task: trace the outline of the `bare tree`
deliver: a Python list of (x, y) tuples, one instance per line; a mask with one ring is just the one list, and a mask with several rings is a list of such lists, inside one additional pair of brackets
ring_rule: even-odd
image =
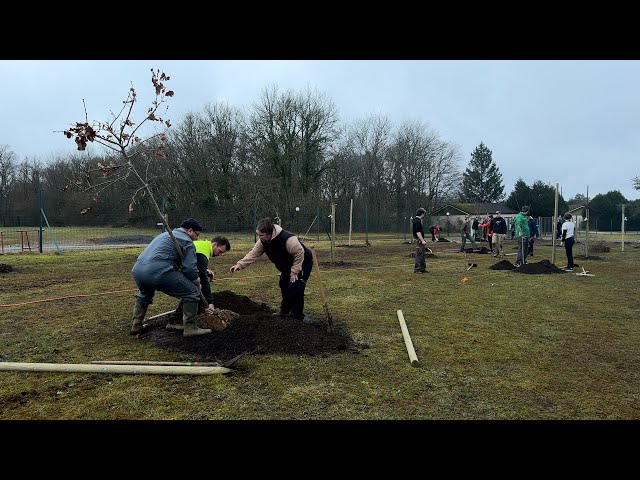
[[(99, 199), (100, 192), (120, 181), (127, 182), (132, 175), (137, 185), (129, 204), (129, 212), (133, 211), (137, 196), (147, 196), (170, 236), (181, 258), (182, 251), (154, 197), (150, 185), (154, 178), (149, 173), (154, 160), (166, 158), (167, 152), (164, 143), (167, 137), (165, 132), (171, 125), (170, 120), (164, 120), (160, 115), (160, 109), (164, 105), (164, 113), (168, 110), (167, 99), (175, 93), (164, 86), (171, 78), (160, 70), (151, 69), (151, 81), (155, 91), (155, 97), (140, 123), (133, 122), (133, 110), (137, 100), (137, 93), (133, 85), (129, 89), (128, 95), (117, 115), (111, 112), (111, 118), (105, 122), (95, 122), (89, 123), (85, 107), (85, 121), (77, 123), (63, 132), (67, 138), (73, 138), (79, 151), (85, 151), (89, 142), (94, 142), (116, 153), (121, 161), (112, 160), (106, 165), (98, 162), (97, 167), (86, 171), (84, 180), (76, 179), (75, 184), (85, 192), (92, 192), (95, 202)], [(158, 132), (146, 138), (141, 137), (141, 126), (154, 121), (163, 127), (164, 132)], [(100, 172), (102, 178), (96, 182), (91, 178), (93, 172)], [(87, 213), (92, 207), (86, 207), (81, 213)]]
[(2, 203), (3, 218), (7, 215), (9, 199), (16, 180), (17, 160), (15, 153), (11, 150), (10, 150), (8, 145), (0, 146), (0, 200)]

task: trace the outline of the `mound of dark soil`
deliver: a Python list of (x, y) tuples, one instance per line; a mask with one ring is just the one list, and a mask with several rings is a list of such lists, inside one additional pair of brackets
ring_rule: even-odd
[(356, 248), (365, 248), (370, 246), (369, 242), (364, 244), (351, 244), (353, 245), (343, 244), (337, 245), (337, 247)]
[(14, 271), (14, 270), (11, 265), (5, 264), (0, 264), (0, 273), (6, 273)]
[(606, 253), (610, 252), (610, 246), (603, 242), (598, 242), (600, 243), (596, 243), (590, 244), (588, 249), (593, 252), (600, 253)]
[(440, 237), (436, 242), (433, 243), (446, 242), (451, 242), (450, 240), (444, 237)]
[(507, 260), (502, 260), (497, 263), (487, 268), (494, 270), (512, 270), (516, 268), (512, 263)]
[(357, 354), (359, 352), (344, 325), (334, 323), (334, 334), (328, 333), (325, 318), (307, 315), (304, 321), (287, 318), (271, 318), (272, 311), (263, 303), (258, 304), (247, 297), (228, 291), (214, 292), (215, 307), (236, 312), (240, 316), (231, 322), (227, 328), (222, 331), (190, 338), (183, 338), (182, 332), (166, 330), (166, 317), (154, 319), (138, 337), (142, 340), (164, 349), (185, 353), (185, 361), (214, 361), (223, 363), (242, 353), (253, 354), (266, 354), (317, 355), (326, 356), (333, 353), (349, 351)]
[[(534, 263), (527, 263), (513, 270), (518, 273), (531, 274), (545, 274), (562, 273), (566, 273), (565, 271), (557, 267), (548, 260), (544, 260)], [(578, 265), (574, 265), (577, 267)]]
[(123, 235), (123, 236), (100, 238), (93, 238), (88, 240), (91, 242), (97, 244), (144, 244), (149, 243), (153, 240), (154, 236), (144, 235)]

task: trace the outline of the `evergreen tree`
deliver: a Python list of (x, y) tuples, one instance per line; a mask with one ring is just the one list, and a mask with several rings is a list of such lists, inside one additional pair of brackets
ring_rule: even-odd
[(507, 206), (517, 211), (520, 211), (521, 207), (525, 205), (528, 205), (531, 200), (532, 196), (531, 190), (526, 184), (522, 178), (519, 178), (514, 185), (514, 189), (508, 197), (505, 203)]
[(499, 201), (504, 198), (504, 186), (502, 182), (502, 175), (492, 158), (492, 152), (481, 142), (479, 146), (475, 148), (471, 155), (471, 160), (468, 167), (463, 174), (462, 191), (463, 201), (474, 203), (491, 203)]
[[(539, 180), (535, 181), (531, 188), (526, 184), (522, 178), (518, 178), (513, 190), (505, 202), (506, 205), (515, 210), (520, 211), (522, 206), (526, 205), (530, 207), (532, 215), (536, 217), (540, 216), (545, 217), (553, 216), (555, 208), (555, 187), (546, 184)], [(558, 195), (558, 211), (560, 215), (564, 214), (568, 209), (567, 202), (563, 199), (562, 195)]]

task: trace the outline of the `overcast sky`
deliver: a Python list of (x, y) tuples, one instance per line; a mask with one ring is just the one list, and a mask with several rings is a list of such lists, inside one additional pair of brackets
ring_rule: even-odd
[(85, 118), (82, 100), (86, 102), (89, 121), (104, 121), (122, 104), (132, 83), (138, 94), (138, 119), (152, 100), (150, 69), (160, 69), (172, 78), (165, 86), (174, 91), (166, 116), (175, 126), (188, 111), (201, 111), (205, 104), (224, 100), (234, 106), (248, 106), (257, 101), (264, 87), (276, 84), (281, 90), (315, 88), (333, 100), (343, 122), (366, 117), (373, 113), (387, 114), (396, 124), (406, 119), (424, 121), (446, 141), (459, 145), (463, 158), (461, 169), (468, 167), (471, 152), (482, 142), (492, 151), (492, 157), (502, 174), (507, 195), (520, 176), (529, 186), (536, 180), (559, 185), (566, 200), (578, 193), (593, 195), (618, 189), (628, 200), (640, 199), (640, 192), (632, 188), (632, 178), (640, 174), (640, 61), (494, 60), (272, 60), (0, 60), (0, 145), (7, 145), (20, 157), (39, 158), (45, 162), (62, 153), (75, 153), (75, 143), (58, 132)]

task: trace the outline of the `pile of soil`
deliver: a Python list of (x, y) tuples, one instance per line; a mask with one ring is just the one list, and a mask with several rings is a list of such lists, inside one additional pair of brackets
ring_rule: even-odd
[[(565, 271), (557, 267), (548, 260), (544, 260), (534, 263), (527, 263), (515, 269), (515, 272), (519, 273), (530, 274), (547, 274), (562, 273), (566, 273)], [(576, 263), (574, 267), (579, 267)]]
[(451, 242), (450, 240), (444, 237), (441, 237), (437, 239), (434, 243), (445, 242)]
[(594, 243), (589, 245), (589, 250), (593, 252), (602, 253), (606, 253), (610, 252), (610, 247), (604, 242), (600, 242), (598, 243)]
[(307, 315), (304, 321), (289, 318), (271, 317), (272, 311), (263, 303), (258, 304), (247, 297), (229, 291), (213, 292), (216, 308), (233, 311), (238, 315), (224, 330), (190, 338), (184, 338), (181, 331), (165, 330), (167, 316), (153, 320), (138, 337), (142, 340), (164, 349), (185, 353), (185, 361), (225, 362), (242, 353), (253, 354), (281, 354), (321, 356), (348, 351), (354, 353), (360, 353), (344, 325), (334, 322), (334, 333), (328, 333), (326, 319), (322, 316), (313, 316)]
[(512, 270), (516, 268), (512, 263), (507, 260), (502, 260), (497, 263), (493, 265), (488, 267), (489, 269), (496, 270)]
[(0, 264), (0, 273), (6, 273), (14, 271), (14, 270), (11, 265), (5, 264)]
[[(501, 260), (501, 261), (487, 268), (495, 270), (512, 270), (518, 273), (531, 274), (542, 274), (565, 273), (565, 271), (557, 267), (548, 260), (544, 260), (534, 263), (530, 262), (518, 267), (514, 265), (507, 260)], [(576, 263), (574, 267), (579, 267)]]

